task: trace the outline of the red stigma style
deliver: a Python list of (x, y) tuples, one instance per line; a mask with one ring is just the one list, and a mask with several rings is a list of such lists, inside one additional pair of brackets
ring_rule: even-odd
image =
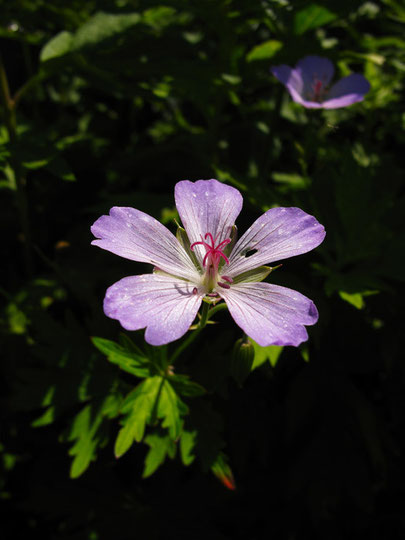
[(201, 241), (198, 241), (191, 244), (190, 249), (194, 251), (194, 247), (197, 245), (201, 245), (205, 248), (206, 253), (203, 259), (203, 267), (206, 268), (207, 285), (209, 284), (208, 290), (209, 295), (212, 295), (211, 290), (216, 284), (225, 289), (229, 289), (233, 279), (227, 276), (221, 276), (222, 281), (218, 281), (218, 268), (222, 257), (226, 264), (229, 264), (229, 260), (223, 250), (225, 246), (231, 242), (229, 238), (224, 240), (217, 245), (216, 244), (218, 236), (214, 239), (211, 233), (207, 232), (204, 236), (204, 239), (201, 235)]
[[(226, 256), (221, 249), (221, 247), (227, 245), (232, 241), (230, 239), (226, 239), (216, 246), (215, 247), (216, 237), (214, 241), (212, 234), (208, 232), (205, 234), (204, 239), (201, 235), (201, 241), (195, 242), (190, 246), (191, 250), (194, 250), (194, 246), (198, 245), (202, 245), (206, 248), (206, 253), (203, 260), (203, 265), (205, 268), (208, 258), (209, 260), (209, 266), (212, 265), (217, 269), (220, 261), (221, 256), (228, 265), (230, 260)], [(206, 242), (207, 238), (211, 241), (211, 246)]]

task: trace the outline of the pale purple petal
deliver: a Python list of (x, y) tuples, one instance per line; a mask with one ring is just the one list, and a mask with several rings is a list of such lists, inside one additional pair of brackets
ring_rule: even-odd
[(92, 244), (118, 255), (134, 261), (149, 263), (171, 274), (191, 280), (198, 280), (198, 273), (190, 258), (175, 236), (164, 226), (154, 218), (136, 209), (125, 207), (113, 207), (110, 211), (110, 215), (101, 216), (91, 227), (91, 231), (98, 239), (92, 241)]
[[(175, 200), (177, 209), (184, 227), (189, 237), (190, 243), (199, 242), (206, 233), (210, 233), (216, 241), (216, 245), (229, 237), (234, 223), (242, 208), (243, 200), (239, 191), (214, 179), (209, 180), (199, 180), (193, 183), (187, 180), (177, 183), (175, 187)], [(201, 246), (195, 246), (194, 250), (201, 264), (206, 250)]]
[(243, 283), (236, 285), (232, 285), (230, 289), (221, 290), (220, 294), (226, 302), (231, 315), (244, 332), (261, 346), (277, 345), (281, 346), (288, 345), (297, 346), (308, 339), (307, 332), (304, 325), (314, 325), (318, 319), (318, 312), (313, 302), (309, 299), (296, 291), (268, 283)]
[(305, 57), (298, 62), (295, 68), (295, 70), (299, 72), (302, 78), (304, 86), (303, 85), (303, 95), (312, 93), (312, 86), (315, 80), (323, 81), (322, 82), (324, 86), (328, 86), (334, 74), (334, 67), (332, 62), (327, 58), (326, 58), (313, 55)]
[(138, 330), (146, 327), (145, 339), (149, 344), (157, 346), (169, 343), (182, 337), (188, 330), (196, 316), (202, 300), (203, 292), (198, 292), (195, 286), (182, 280), (158, 274), (149, 274), (123, 278), (108, 289), (104, 301), (104, 311), (107, 316), (118, 320), (126, 330)]
[(229, 258), (230, 262), (226, 270), (226, 275), (234, 277), (244, 272), (272, 262), (279, 261), (286, 258), (308, 252), (318, 246), (323, 240), (326, 234), (324, 228), (314, 217), (295, 207), (277, 207), (269, 210), (254, 222), (253, 224), (239, 240), (236, 244)]
[(300, 70), (293, 69), (287, 65), (273, 66), (270, 70), (276, 78), (285, 85), (294, 102), (298, 103), (308, 108), (322, 108), (322, 104), (317, 102), (306, 99), (304, 99), (305, 92), (304, 91), (304, 81)]
[(352, 74), (343, 78), (331, 87), (327, 95), (327, 99), (322, 104), (324, 108), (329, 109), (344, 107), (363, 100), (365, 95), (370, 90), (370, 84), (364, 76), (360, 74)]

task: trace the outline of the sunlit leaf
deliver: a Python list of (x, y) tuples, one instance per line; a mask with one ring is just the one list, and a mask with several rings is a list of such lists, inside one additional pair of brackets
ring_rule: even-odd
[(70, 449), (69, 454), (74, 456), (70, 472), (71, 478), (76, 478), (82, 474), (88, 467), (90, 463), (95, 457), (97, 447), (102, 444), (105, 438), (105, 434), (102, 429), (105, 418), (110, 418), (117, 415), (121, 400), (119, 395), (109, 395), (99, 404), (91, 403), (84, 407), (76, 416), (73, 422), (68, 438), (69, 441), (76, 441), (73, 447)]
[(250, 50), (246, 57), (247, 62), (250, 62), (260, 60), (267, 60), (271, 58), (281, 49), (283, 45), (280, 41), (274, 40), (269, 40), (256, 46)]
[(156, 470), (165, 460), (167, 455), (172, 459), (176, 453), (176, 445), (170, 437), (170, 436), (159, 433), (153, 433), (145, 437), (145, 442), (150, 448), (146, 456), (144, 470), (142, 476), (145, 478), (151, 476)]
[(282, 346), (271, 345), (266, 347), (259, 346), (254, 340), (250, 339), (254, 347), (255, 354), (252, 369), (253, 370), (260, 366), (268, 360), (273, 367), (277, 364), (279, 357), (283, 350)]
[(102, 338), (95, 337), (91, 339), (93, 343), (103, 354), (105, 354), (110, 362), (117, 365), (122, 369), (138, 377), (148, 377), (151, 373), (152, 366), (150, 361), (145, 357), (135, 352), (131, 352), (122, 346), (112, 341)]
[(115, 444), (115, 453), (116, 457), (120, 457), (130, 448), (134, 441), (140, 442), (144, 435), (146, 425), (151, 419), (153, 410), (156, 406), (160, 391), (164, 380), (158, 376), (154, 376), (146, 379), (136, 387), (136, 388), (125, 400), (120, 411), (127, 415), (123, 421), (123, 425), (118, 434)]
[(337, 15), (321, 5), (316, 4), (312, 4), (297, 12), (296, 13), (294, 19), (294, 32), (299, 35), (304, 33), (307, 31), (329, 23), (337, 18)]

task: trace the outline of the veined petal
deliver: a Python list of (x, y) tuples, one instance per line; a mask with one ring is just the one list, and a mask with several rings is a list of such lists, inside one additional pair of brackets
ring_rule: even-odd
[(311, 81), (310, 81), (308, 73), (300, 69), (294, 69), (286, 65), (272, 66), (271, 71), (277, 79), (285, 85), (294, 102), (298, 103), (307, 108), (322, 108), (323, 104), (309, 99), (305, 99), (304, 96), (312, 93)]
[(290, 257), (308, 252), (318, 246), (323, 240), (326, 234), (324, 228), (314, 217), (295, 207), (277, 207), (269, 210), (254, 222), (253, 224), (239, 240), (235, 246), (229, 258), (230, 262), (225, 272), (228, 276), (233, 277), (254, 268)]
[(290, 345), (297, 346), (308, 339), (307, 332), (304, 325), (314, 325), (318, 319), (318, 312), (313, 302), (299, 292), (283, 287), (263, 282), (261, 283), (244, 283), (232, 285), (230, 289), (221, 290), (220, 295), (226, 302), (230, 313), (234, 320), (245, 332), (249, 336), (261, 346), (278, 345)]
[(175, 236), (164, 226), (154, 218), (138, 210), (127, 207), (113, 207), (110, 211), (110, 215), (101, 216), (91, 228), (92, 233), (98, 238), (91, 243), (113, 253), (134, 261), (150, 263), (173, 275), (194, 281), (198, 279), (198, 273), (191, 260)]
[(300, 73), (303, 80), (304, 86), (303, 90), (304, 94), (312, 92), (312, 85), (315, 79), (321, 81), (326, 86), (328, 86), (334, 74), (334, 67), (332, 62), (327, 58), (311, 55), (305, 57), (298, 62), (295, 69)]
[(194, 285), (183, 280), (157, 274), (149, 274), (123, 278), (108, 289), (104, 301), (104, 311), (107, 316), (118, 320), (126, 330), (138, 330), (146, 327), (145, 340), (150, 344), (156, 346), (166, 344), (180, 338), (186, 333), (196, 316), (202, 300), (204, 292), (198, 292)]
[(323, 108), (330, 109), (344, 107), (363, 100), (365, 95), (370, 89), (370, 84), (364, 76), (360, 74), (353, 73), (353, 74), (343, 78), (331, 87), (327, 95), (327, 99), (323, 102)]
[[(230, 236), (234, 223), (242, 208), (243, 200), (239, 191), (214, 179), (209, 180), (200, 180), (193, 182), (186, 180), (177, 183), (175, 187), (175, 200), (177, 209), (191, 244), (201, 241), (201, 237), (210, 232), (217, 245)], [(201, 265), (206, 252), (202, 246), (198, 245), (193, 248)]]

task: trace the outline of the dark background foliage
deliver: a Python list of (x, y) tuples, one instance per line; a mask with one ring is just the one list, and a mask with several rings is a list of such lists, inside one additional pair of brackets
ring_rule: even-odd
[[(401, 539), (405, 533), (404, 391), (403, 328), (404, 231), (405, 203), (403, 186), (404, 146), (405, 9), (401, 1), (362, 2), (331, 0), (317, 3), (283, 0), (176, 0), (156, 2), (149, 0), (1, 0), (0, 42), (3, 74), (7, 79), (12, 99), (3, 94), (0, 138), (2, 261), (1, 306), (0, 489), (2, 538), (85, 539), (253, 539)], [(245, 203), (238, 225), (241, 232), (266, 209), (277, 205), (298, 206), (317, 217), (327, 230), (326, 241), (314, 252), (285, 262), (270, 280), (299, 290), (317, 302), (321, 318), (301, 348), (256, 350), (254, 369), (241, 388), (230, 375), (231, 351), (241, 332), (225, 311), (217, 315), (217, 325), (205, 328), (196, 346), (180, 357), (175, 369), (206, 389), (205, 396), (182, 398), (188, 408), (183, 428), (196, 430), (195, 461), (178, 452), (162, 426), (148, 426), (146, 438), (116, 460), (113, 445), (120, 427), (122, 398), (139, 381), (110, 362), (90, 341), (91, 335), (118, 341), (120, 325), (104, 316), (101, 305), (106, 287), (122, 277), (142, 272), (145, 268), (90, 246), (90, 225), (113, 205), (132, 206), (154, 215), (173, 230), (175, 182), (216, 177), (242, 190)], [(334, 61), (337, 77), (360, 71), (370, 80), (371, 90), (362, 103), (334, 111), (306, 110), (292, 102), (284, 88), (270, 75), (269, 66), (284, 63), (293, 65), (306, 54), (324, 55)], [(227, 490), (211, 472), (217, 468), (225, 485), (232, 468), (237, 490)], [(145, 459), (158, 467), (152, 476), (145, 475)], [(144, 347), (142, 331), (130, 336), (137, 346)], [(153, 451), (167, 446), (159, 459)]]

